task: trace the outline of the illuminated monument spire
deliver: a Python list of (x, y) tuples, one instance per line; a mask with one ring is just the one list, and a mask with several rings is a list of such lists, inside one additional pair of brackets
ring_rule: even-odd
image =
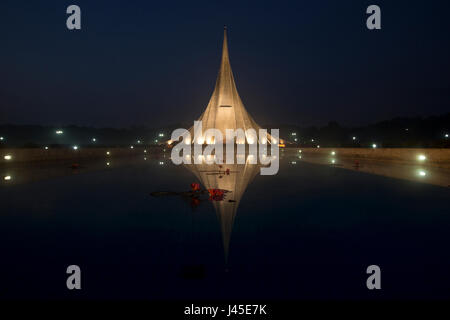
[(227, 38), (227, 28), (224, 26), (224, 36), (221, 63), (214, 90), (206, 109), (200, 117), (198, 121), (202, 121), (203, 131), (214, 128), (220, 130), (225, 138), (226, 129), (243, 129), (244, 131), (251, 128), (255, 129), (257, 134), (260, 128), (248, 113), (243, 104), (237, 90), (229, 58)]

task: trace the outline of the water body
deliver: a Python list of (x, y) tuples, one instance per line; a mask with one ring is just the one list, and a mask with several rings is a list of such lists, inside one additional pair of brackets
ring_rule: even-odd
[[(108, 159), (82, 163), (77, 170), (65, 162), (0, 168), (2, 176), (10, 175), (10, 179), (0, 182), (0, 299), (226, 299), (377, 299), (450, 298), (450, 255), (447, 247), (450, 242), (450, 212), (448, 204), (450, 189), (442, 184), (429, 184), (420, 177), (408, 180), (327, 164), (327, 158), (320, 161), (305, 161), (294, 156), (282, 156), (279, 174), (275, 176), (260, 176), (258, 168), (250, 166), (173, 166), (167, 156), (141, 157), (118, 160)], [(223, 188), (229, 191), (221, 202), (203, 196), (197, 201), (178, 195), (153, 197), (149, 194), (156, 191), (186, 192), (192, 182), (199, 182), (202, 188)], [(82, 291), (66, 290), (66, 267), (73, 264), (80, 265), (82, 272)], [(381, 290), (369, 291), (366, 287), (366, 268), (373, 263), (381, 267)], [(386, 173), (388, 164), (379, 164)]]

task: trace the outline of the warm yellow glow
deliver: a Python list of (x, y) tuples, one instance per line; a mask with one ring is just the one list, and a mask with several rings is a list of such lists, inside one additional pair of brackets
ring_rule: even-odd
[(8, 175), (4, 177), (4, 180), (8, 181), (12, 179), (13, 178), (9, 175)]
[(170, 145), (174, 142), (172, 140), (168, 140), (167, 144), (168, 142), (168, 145)]
[(5, 155), (4, 158), (6, 160), (11, 160), (12, 158), (12, 156), (10, 155)]
[(335, 164), (336, 160), (335, 162), (335, 159), (332, 159), (331, 162), (333, 164)]
[(331, 155), (335, 156), (333, 155), (336, 155), (336, 153), (337, 152), (333, 151), (332, 150)]
[(419, 176), (423, 177), (427, 175), (427, 173), (423, 170), (419, 170), (418, 173)]
[(107, 162), (106, 165), (109, 166), (110, 164), (110, 162)]
[(247, 138), (247, 143), (250, 144), (254, 144), (255, 142), (254, 138), (250, 136), (248, 137)]
[(107, 150), (106, 155), (110, 155), (110, 151), (108, 151)]
[(199, 155), (197, 156), (198, 162), (203, 163), (204, 159), (204, 156), (203, 155)]
[(320, 148), (320, 145), (317, 145), (317, 148)]
[(422, 155), (418, 155), (417, 159), (420, 161), (425, 161), (427, 159), (425, 155), (421, 154)]
[(199, 137), (197, 140), (197, 144), (202, 144), (203, 145), (205, 141), (204, 137)]
[(267, 138), (265, 137), (264, 136), (261, 140), (261, 142), (263, 145), (267, 144)]
[(375, 148), (373, 149), (377, 148), (377, 144), (372, 144), (372, 148)]
[(144, 150), (144, 153), (147, 153), (147, 150)]
[(280, 148), (285, 148), (285, 144), (281, 143), (279, 145)]
[(302, 153), (302, 150), (298, 150), (299, 153)]

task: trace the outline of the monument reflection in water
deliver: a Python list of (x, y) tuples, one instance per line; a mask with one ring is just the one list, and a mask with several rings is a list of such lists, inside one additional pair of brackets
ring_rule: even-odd
[(197, 178), (206, 190), (222, 190), (227, 191), (222, 199), (214, 199), (212, 196), (210, 199), (215, 210), (220, 226), (222, 237), (225, 256), (225, 261), (228, 261), (228, 256), (232, 231), (235, 218), (239, 205), (241, 199), (247, 187), (252, 181), (256, 175), (260, 173), (260, 165), (256, 164), (250, 164), (247, 157), (245, 164), (234, 164), (228, 165), (208, 164), (204, 162), (201, 164), (195, 164), (185, 165)]

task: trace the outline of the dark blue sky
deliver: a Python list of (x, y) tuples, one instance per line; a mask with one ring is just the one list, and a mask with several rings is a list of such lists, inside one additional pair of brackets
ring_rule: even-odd
[[(450, 5), (448, 1), (365, 1), (361, 0), (273, 1), (94, 1), (70, 0), (40, 1), (2, 0), (0, 4), (0, 123), (113, 126), (145, 125), (154, 126), (196, 119), (205, 108), (213, 88), (219, 65), (223, 25), (229, 25), (229, 43), (232, 66), (242, 101), (258, 123), (326, 124), (330, 119), (345, 124), (363, 124), (399, 116), (431, 115), (450, 112)], [(376, 3), (382, 8), (382, 31), (369, 31), (366, 27), (366, 7)], [(82, 31), (69, 31), (66, 27), (66, 7), (71, 4), (80, 5), (82, 12)]]

